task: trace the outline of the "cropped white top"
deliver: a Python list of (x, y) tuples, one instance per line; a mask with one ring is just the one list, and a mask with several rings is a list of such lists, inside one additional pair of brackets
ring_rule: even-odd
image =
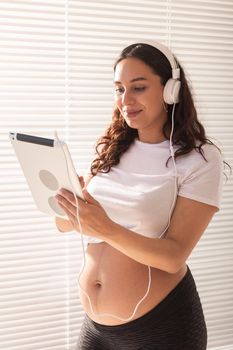
[[(121, 156), (119, 165), (111, 167), (110, 173), (99, 173), (91, 179), (87, 187), (88, 192), (102, 205), (108, 215), (112, 220), (125, 227), (145, 236), (152, 237), (159, 237), (166, 227), (168, 223), (170, 210), (172, 215), (173, 208), (172, 207), (175, 190), (175, 197), (182, 196), (215, 206), (219, 211), (221, 201), (223, 180), (223, 161), (221, 155), (215, 146), (205, 144), (202, 148), (208, 163), (204, 160), (200, 153), (194, 150), (188, 154), (181, 156), (176, 159), (176, 165), (178, 176), (177, 186), (175, 188), (175, 171), (173, 162), (171, 157), (168, 163), (168, 167), (166, 167), (166, 162), (170, 155), (169, 144), (169, 140), (154, 144), (145, 143), (136, 139), (130, 146), (128, 150)], [(88, 237), (88, 243), (97, 243), (102, 241), (99, 239)], [(173, 146), (175, 151), (180, 146)]]

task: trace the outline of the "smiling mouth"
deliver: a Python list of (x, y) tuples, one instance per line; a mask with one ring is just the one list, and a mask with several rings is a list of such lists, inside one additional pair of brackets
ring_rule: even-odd
[(130, 112), (127, 113), (126, 111), (126, 113), (127, 118), (133, 118), (137, 116), (142, 110), (138, 110), (140, 111)]

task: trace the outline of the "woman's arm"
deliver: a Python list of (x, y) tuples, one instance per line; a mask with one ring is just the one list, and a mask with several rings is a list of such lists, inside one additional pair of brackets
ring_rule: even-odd
[[(131, 258), (143, 264), (171, 273), (176, 273), (184, 264), (201, 237), (218, 208), (215, 206), (211, 205), (184, 197), (178, 196), (169, 226), (162, 239), (158, 238), (150, 238), (125, 228), (110, 219), (103, 208), (97, 200), (88, 193), (88, 191), (83, 190), (85, 201), (79, 199), (79, 214), (82, 225), (83, 231), (86, 235), (99, 238)], [(58, 202), (71, 218), (75, 223), (76, 211), (75, 202), (73, 194), (66, 190), (62, 190), (60, 195), (57, 196)], [(75, 230), (79, 233), (79, 228), (76, 224)]]
[(207, 227), (217, 209), (217, 207), (187, 198), (178, 196), (175, 208), (171, 220), (170, 225), (166, 232), (165, 236), (161, 239), (157, 238), (149, 238), (129, 230), (113, 222), (104, 236), (104, 240), (113, 247), (135, 260), (143, 264), (151, 266), (170, 273), (176, 273), (186, 261)]
[[(61, 232), (69, 232), (73, 230), (74, 229), (72, 223), (71, 224), (70, 220), (64, 219), (59, 217), (55, 217), (55, 222), (57, 229)], [(93, 175), (89, 173), (85, 175), (83, 179), (83, 176), (79, 176), (79, 178), (81, 185), (82, 189), (86, 187), (93, 176)]]

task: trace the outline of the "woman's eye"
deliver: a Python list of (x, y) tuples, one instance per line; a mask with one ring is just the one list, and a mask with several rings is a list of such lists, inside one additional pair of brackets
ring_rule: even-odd
[(142, 91), (146, 88), (144, 87), (135, 87), (135, 90), (138, 91)]
[(125, 91), (121, 88), (117, 88), (116, 90), (115, 88), (115, 93), (117, 94), (121, 94)]
[[(145, 87), (135, 87), (134, 90), (138, 92), (145, 90)], [(118, 88), (114, 90), (116, 91), (115, 92), (119, 94), (119, 93), (123, 93), (124, 91), (124, 89), (122, 88)]]

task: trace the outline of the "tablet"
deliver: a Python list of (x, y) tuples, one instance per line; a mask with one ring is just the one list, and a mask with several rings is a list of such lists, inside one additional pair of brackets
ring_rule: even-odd
[(77, 196), (83, 199), (82, 188), (77, 174), (75, 170), (67, 144), (63, 141), (51, 139), (25, 134), (10, 132), (9, 136), (16, 155), (19, 162), (37, 207), (40, 211), (52, 216), (58, 216), (64, 218), (68, 217), (64, 211), (59, 205), (54, 197), (60, 188), (64, 188), (73, 193), (73, 190)]

